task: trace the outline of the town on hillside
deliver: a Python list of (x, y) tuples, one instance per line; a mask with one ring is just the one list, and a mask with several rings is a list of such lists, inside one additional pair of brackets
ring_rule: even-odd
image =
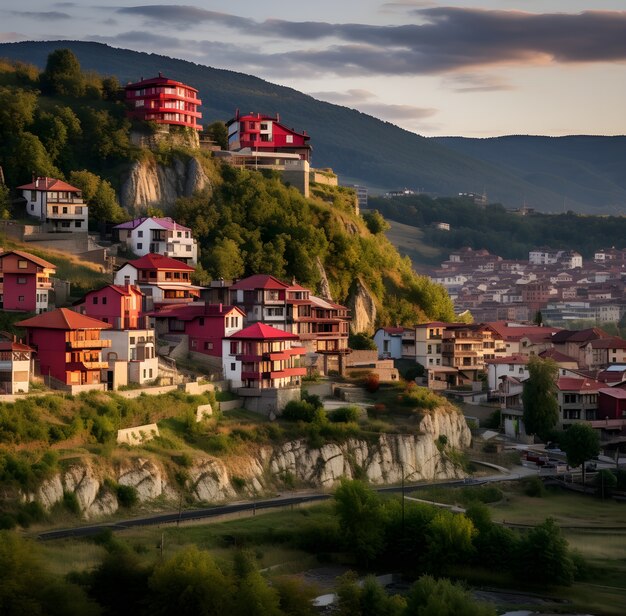
[[(24, 214), (37, 222), (29, 239), (34, 247), (55, 247), (112, 267), (110, 283), (70, 302), (67, 285), (55, 277), (56, 265), (23, 250), (7, 249), (0, 256), (2, 278), (1, 305), (4, 311), (32, 314), (14, 324), (27, 333), (21, 341), (7, 334), (3, 337), (2, 394), (28, 393), (31, 379), (40, 378), (48, 387), (73, 392), (175, 384), (190, 378), (190, 372), (179, 367), (190, 361), (211, 379), (225, 381), (247, 409), (275, 415), (300, 394), (302, 378), (314, 375), (340, 375), (369, 370), (383, 380), (398, 380), (397, 360), (409, 360), (416, 368), (423, 386), (470, 404), (497, 403), (502, 409), (502, 427), (512, 438), (525, 439), (520, 399), (532, 356), (554, 360), (558, 366), (559, 427), (566, 428), (573, 422), (588, 421), (607, 438), (623, 432), (626, 414), (619, 392), (626, 390), (626, 341), (598, 327), (620, 321), (626, 310), (622, 272), (626, 252), (613, 249), (597, 253), (593, 264), (584, 264), (578, 252), (542, 248), (530, 252), (528, 262), (506, 261), (483, 250), (466, 248), (453, 253), (432, 276), (453, 297), (458, 315), (470, 310), (476, 323), (432, 323), (378, 329), (373, 338), (376, 350), (350, 349), (351, 310), (302, 286), (260, 272), (239, 280), (216, 280), (202, 287), (191, 280), (198, 260), (198, 244), (191, 229), (166, 216), (146, 215), (111, 226), (110, 244), (104, 249), (89, 232), (89, 209), (79, 189), (60, 179), (35, 176), (30, 183), (18, 186)], [(279, 116), (237, 112), (226, 124), (226, 148), (205, 137), (198, 139), (201, 101), (195, 88), (161, 75), (126, 85), (122, 90), (129, 118), (157, 126), (153, 139), (169, 139), (176, 126), (188, 129), (201, 146), (231, 166), (278, 170), (306, 196), (312, 183), (338, 184), (331, 170), (312, 170), (310, 136), (282, 124)], [(574, 330), (543, 326), (543, 321), (564, 326), (576, 319), (593, 321), (596, 326)]]

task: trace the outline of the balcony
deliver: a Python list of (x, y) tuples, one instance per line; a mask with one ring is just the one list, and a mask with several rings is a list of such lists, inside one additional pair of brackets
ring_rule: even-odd
[(71, 340), (66, 342), (66, 346), (67, 350), (78, 349), (97, 349), (110, 348), (112, 344), (111, 340), (99, 339), (93, 340)]
[(70, 209), (65, 213), (61, 211), (55, 212), (49, 207), (45, 217), (49, 220), (87, 220), (87, 208), (88, 207), (84, 206), (81, 213), (77, 213), (74, 209)]

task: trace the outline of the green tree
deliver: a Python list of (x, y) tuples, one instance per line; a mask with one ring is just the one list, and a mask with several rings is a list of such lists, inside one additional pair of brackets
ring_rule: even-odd
[(118, 223), (128, 219), (129, 217), (127, 213), (119, 204), (114, 190), (110, 183), (106, 180), (102, 180), (98, 175), (86, 170), (72, 171), (70, 175), (70, 183), (76, 187), (81, 189), (83, 198), (89, 207), (89, 218), (94, 221), (111, 222)]
[(41, 76), (42, 87), (45, 93), (55, 94), (76, 97), (82, 97), (85, 93), (85, 80), (81, 70), (80, 64), (75, 54), (69, 49), (66, 48), (62, 49), (57, 49), (48, 55), (46, 67)]
[(358, 350), (377, 350), (376, 344), (372, 338), (365, 332), (358, 332), (360, 333), (351, 334), (349, 338), (349, 345), (351, 349)]
[(206, 257), (204, 264), (207, 271), (215, 278), (233, 279), (241, 277), (244, 273), (244, 262), (239, 249), (237, 243), (231, 239), (225, 238), (217, 240), (213, 248)]
[(228, 149), (228, 130), (224, 122), (221, 121), (217, 121), (212, 123), (206, 127), (206, 132), (210, 139), (216, 143), (221, 149), (226, 150)]
[(4, 184), (0, 184), (0, 220), (6, 220), (11, 218), (11, 208), (10, 191)]
[(118, 79), (114, 76), (109, 76), (102, 79), (102, 95), (105, 100), (111, 101), (115, 101), (120, 100), (121, 96), (121, 87)]
[(496, 609), (492, 605), (475, 601), (469, 592), (447, 579), (437, 580), (430, 576), (423, 576), (413, 584), (409, 592), (406, 611), (403, 616), (496, 616)]
[(477, 532), (471, 520), (463, 514), (454, 514), (446, 510), (442, 510), (436, 514), (427, 527), (427, 558), (432, 570), (440, 572), (445, 570), (452, 564), (466, 561), (472, 553), (473, 549), (472, 541)]
[(525, 428), (527, 433), (537, 435), (543, 440), (547, 440), (550, 433), (558, 423), (558, 403), (556, 393), (556, 380), (558, 373), (558, 366), (552, 359), (543, 360), (535, 356), (531, 356), (528, 365), (529, 377), (524, 383), (522, 396)]
[(163, 616), (174, 614), (181, 616), (219, 616), (233, 613), (233, 601), (235, 594), (235, 588), (232, 579), (222, 572), (209, 553), (199, 550), (194, 546), (181, 551), (161, 565), (157, 566), (149, 581), (150, 592), (148, 598), (150, 613)]
[(567, 541), (563, 538), (560, 529), (552, 518), (548, 518), (545, 522), (521, 537), (516, 562), (520, 574), (529, 581), (538, 584), (547, 586), (556, 585), (570, 585), (574, 578), (575, 567), (569, 552)]
[(598, 455), (600, 451), (600, 443), (598, 433), (589, 424), (583, 423), (574, 423), (560, 435), (559, 441), (560, 448), (565, 452), (568, 464), (574, 468), (582, 464), (583, 478), (583, 483), (585, 483), (585, 462), (590, 459)]
[(251, 552), (241, 551), (235, 554), (235, 573), (237, 580), (237, 586), (234, 598), (234, 614), (241, 616), (281, 616), (282, 613), (279, 606), (279, 595), (277, 590), (269, 585), (259, 572)]
[(618, 484), (618, 478), (608, 469), (601, 469), (596, 475), (594, 479), (595, 491), (596, 495), (602, 499), (611, 497), (614, 489)]
[(286, 616), (316, 616), (317, 612), (313, 606), (312, 601), (318, 593), (314, 587), (305, 583), (299, 579), (288, 576), (273, 578), (272, 584), (279, 594), (280, 608)]
[(360, 481), (343, 479), (334, 494), (335, 510), (339, 519), (339, 524), (344, 536), (346, 547), (367, 564), (381, 553), (384, 547), (385, 511), (379, 496)]
[(372, 212), (364, 213), (363, 218), (370, 232), (375, 235), (383, 233), (389, 229), (390, 229), (390, 225), (384, 218), (378, 210), (373, 210)]

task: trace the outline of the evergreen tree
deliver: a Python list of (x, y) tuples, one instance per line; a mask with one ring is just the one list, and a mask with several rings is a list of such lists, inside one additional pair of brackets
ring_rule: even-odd
[(544, 360), (532, 355), (528, 363), (529, 377), (524, 383), (522, 396), (525, 428), (527, 433), (539, 436), (544, 441), (548, 439), (551, 432), (558, 422), (558, 408), (556, 380), (558, 373), (558, 366), (554, 361), (549, 359)]

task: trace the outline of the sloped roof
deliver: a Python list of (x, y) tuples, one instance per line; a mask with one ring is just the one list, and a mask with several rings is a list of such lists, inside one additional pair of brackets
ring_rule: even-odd
[(597, 327), (587, 329), (570, 331), (571, 330), (562, 330), (554, 334), (552, 338), (554, 343), (577, 342), (587, 342), (598, 339), (610, 337), (609, 334)]
[(592, 392), (597, 391), (604, 386), (604, 384), (594, 380), (581, 378), (581, 379), (570, 377), (560, 377), (557, 381), (557, 386), (560, 391), (579, 391), (583, 392), (587, 391)]
[(608, 388), (602, 388), (598, 390), (598, 393), (612, 397), (618, 399), (626, 399), (626, 390), (616, 387), (610, 387)]
[(538, 356), (544, 359), (550, 358), (551, 359), (558, 363), (565, 363), (565, 362), (578, 364), (578, 360), (575, 359), (560, 352), (554, 348), (550, 348), (539, 353)]
[(405, 329), (404, 327), (382, 327), (384, 328), (380, 328), (386, 333), (392, 335), (400, 335), (404, 333)]
[(40, 177), (34, 182), (16, 187), (17, 189), (24, 190), (53, 191), (80, 192), (81, 190), (61, 180), (53, 178), (44, 177)]
[(256, 274), (238, 281), (231, 286), (231, 290), (269, 289), (272, 290), (278, 290), (289, 289), (291, 286), (283, 282), (273, 276), (265, 274)]
[(533, 337), (533, 341), (537, 341), (537, 338), (542, 339), (549, 339), (557, 332), (562, 330), (556, 327), (538, 326), (525, 326), (509, 325), (510, 321), (495, 321), (486, 323), (490, 328), (497, 332), (504, 341), (518, 341), (524, 337)]
[(32, 352), (33, 350), (32, 348), (24, 344), (17, 342), (0, 340), (0, 351), (23, 351)]
[(613, 348), (626, 349), (626, 340), (618, 337), (610, 337), (590, 341), (592, 348), (599, 349), (606, 349)]
[(154, 269), (166, 269), (184, 271), (194, 271), (194, 268), (178, 260), (155, 253), (150, 253), (138, 259), (126, 262), (139, 270)]
[(275, 339), (286, 339), (297, 340), (299, 336), (261, 323), (255, 323), (232, 335), (228, 338), (241, 339), (252, 339), (256, 340)]
[(166, 77), (160, 73), (155, 77), (144, 79), (143, 78), (139, 81), (135, 82), (130, 82), (124, 86), (127, 89), (134, 89), (146, 86), (147, 85), (179, 85), (191, 90), (198, 92), (199, 91), (191, 86), (187, 85), (182, 82), (171, 79)]
[(223, 316), (234, 310), (238, 311), (243, 318), (245, 314), (239, 307), (230, 305), (218, 304), (211, 304), (207, 305), (201, 304), (172, 304), (165, 305), (160, 309), (149, 313), (149, 316), (157, 318), (175, 318), (184, 321), (192, 320), (196, 318), (205, 317), (218, 317)]
[(42, 313), (36, 316), (16, 323), (17, 327), (33, 328), (69, 330), (86, 329), (110, 329), (112, 325), (99, 320), (76, 312), (68, 308), (59, 308), (53, 311)]
[(170, 217), (142, 217), (119, 224), (114, 227), (116, 229), (134, 229), (150, 219), (155, 222), (164, 229), (172, 230), (191, 231), (191, 229), (179, 224)]
[(487, 364), (499, 365), (504, 364), (527, 365), (529, 361), (529, 357), (525, 355), (520, 355), (516, 354), (516, 355), (486, 359), (485, 362)]
[(0, 253), (0, 260), (9, 255), (14, 254), (22, 258), (30, 261), (43, 268), (52, 269), (56, 270), (56, 265), (49, 262), (44, 259), (32, 254), (19, 250), (11, 250), (4, 252)]

